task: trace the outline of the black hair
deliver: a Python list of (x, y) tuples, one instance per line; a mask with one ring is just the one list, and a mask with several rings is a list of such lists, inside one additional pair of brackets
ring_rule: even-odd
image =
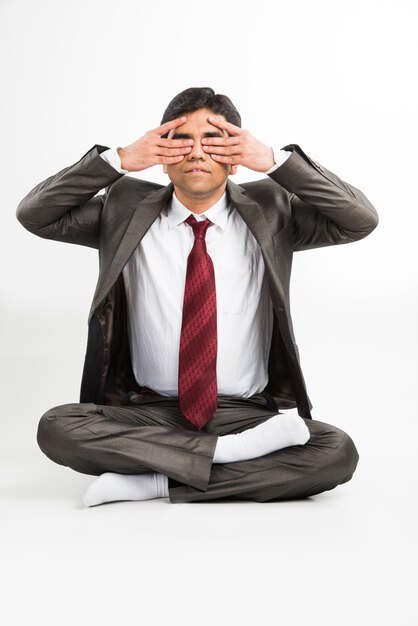
[[(226, 95), (220, 94), (216, 94), (212, 88), (206, 87), (193, 87), (185, 90), (176, 95), (171, 101), (165, 110), (160, 124), (162, 124), (202, 108), (208, 108), (216, 114), (224, 116), (227, 121), (237, 126), (241, 127), (241, 117), (238, 111), (231, 101)], [(168, 133), (162, 136), (166, 138)]]

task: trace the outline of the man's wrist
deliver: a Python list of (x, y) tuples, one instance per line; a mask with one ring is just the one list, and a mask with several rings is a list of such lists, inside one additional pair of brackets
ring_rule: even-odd
[(274, 165), (264, 173), (269, 174), (277, 169), (290, 157), (291, 153), (291, 152), (280, 149), (274, 149), (273, 147), (273, 151)]
[(119, 152), (120, 147), (116, 148), (118, 149), (112, 148), (108, 149), (104, 151), (99, 155), (115, 169), (120, 173), (128, 173), (129, 171), (123, 167), (122, 161)]
[(126, 151), (123, 147), (119, 146), (116, 149), (118, 155), (120, 160), (120, 167), (126, 171), (130, 171), (124, 167), (126, 164), (125, 159), (126, 155)]

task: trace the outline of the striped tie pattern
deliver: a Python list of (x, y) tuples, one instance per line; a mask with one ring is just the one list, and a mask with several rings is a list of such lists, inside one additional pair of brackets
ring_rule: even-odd
[(215, 280), (213, 262), (207, 252), (205, 237), (207, 229), (212, 223), (208, 220), (197, 221), (191, 214), (185, 221), (193, 228), (195, 238), (193, 247), (188, 257), (183, 307), (183, 314), (180, 341), (178, 391), (180, 412), (200, 430), (211, 418), (217, 409), (217, 387), (216, 370), (217, 348), (217, 317)]

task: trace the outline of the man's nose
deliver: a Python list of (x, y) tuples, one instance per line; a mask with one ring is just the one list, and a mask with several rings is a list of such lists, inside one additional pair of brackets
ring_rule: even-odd
[(201, 142), (199, 138), (194, 138), (194, 142), (192, 146), (191, 145), (191, 150), (188, 156), (189, 159), (191, 160), (195, 159), (206, 158), (206, 154), (203, 150)]

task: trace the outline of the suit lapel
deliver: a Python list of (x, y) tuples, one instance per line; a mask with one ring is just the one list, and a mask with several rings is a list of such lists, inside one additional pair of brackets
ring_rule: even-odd
[(227, 189), (232, 203), (236, 208), (252, 233), (260, 246), (267, 274), (271, 288), (273, 303), (279, 311), (284, 311), (285, 301), (283, 286), (276, 270), (276, 260), (274, 254), (273, 243), (270, 230), (262, 207), (254, 200), (245, 195), (245, 189), (228, 179), (227, 184)]
[(149, 195), (140, 202), (136, 208), (128, 225), (121, 242), (117, 249), (109, 267), (101, 277), (97, 286), (90, 313), (90, 317), (103, 299), (108, 293), (116, 281), (130, 257), (152, 224), (169, 201), (172, 195), (174, 188), (172, 182), (166, 186)]

